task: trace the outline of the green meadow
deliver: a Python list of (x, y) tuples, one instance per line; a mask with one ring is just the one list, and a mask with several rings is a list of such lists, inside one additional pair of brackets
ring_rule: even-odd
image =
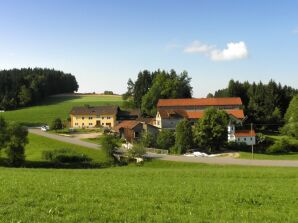
[[(79, 153), (87, 155), (87, 156), (93, 160), (93, 163), (98, 164), (103, 163), (107, 160), (106, 159), (105, 155), (102, 150), (97, 150), (88, 148), (81, 146), (58, 141), (44, 137), (33, 134), (29, 134), (28, 138), (29, 142), (26, 146), (25, 149), (25, 154), (26, 162), (25, 166), (48, 166), (48, 161), (43, 160), (42, 156), (42, 152), (45, 151), (50, 151), (58, 149), (68, 148), (74, 150)], [(5, 159), (5, 155), (4, 151), (1, 151), (1, 157)]]
[(74, 106), (94, 105), (121, 105), (122, 101), (121, 96), (115, 96), (93, 95), (74, 95), (72, 96), (52, 96), (45, 100), (42, 104), (34, 106), (11, 111), (7, 111), (1, 114), (6, 120), (11, 121), (16, 121), (30, 126), (35, 125), (46, 124), (50, 124), (54, 119), (58, 117), (65, 120), (69, 117), (69, 113)]
[(140, 167), (134, 165), (102, 169), (81, 170), (45, 169), (24, 169), (0, 168), (0, 222), (122, 222), (256, 222), (298, 222), (298, 175), (297, 168), (277, 168), (205, 165), (201, 164), (190, 164), (161, 161), (151, 161)]

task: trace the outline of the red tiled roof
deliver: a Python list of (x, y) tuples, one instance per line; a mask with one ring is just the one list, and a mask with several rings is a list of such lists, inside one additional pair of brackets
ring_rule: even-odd
[[(184, 118), (194, 119), (198, 119), (202, 118), (204, 114), (204, 110), (200, 111), (192, 111), (178, 110), (174, 110), (162, 109), (158, 111), (162, 118), (168, 118), (172, 115), (173, 116)], [(244, 117), (244, 115), (243, 110), (224, 110), (224, 111), (238, 119), (243, 119)]]
[(118, 131), (119, 131), (120, 128), (125, 128), (132, 129), (137, 125), (142, 122), (134, 120), (133, 120), (125, 120), (123, 121), (114, 127), (115, 130)]
[(229, 98), (196, 98), (176, 99), (160, 99), (158, 102), (157, 107), (177, 106), (210, 106), (237, 105), (242, 105), (242, 103), (241, 98), (237, 97), (231, 97)]
[(235, 137), (245, 137), (256, 136), (256, 134), (254, 130), (250, 131), (252, 130), (236, 130), (235, 135)]
[(186, 111), (184, 110), (179, 110), (167, 109), (165, 110), (163, 109), (158, 111), (162, 119), (163, 118), (177, 117), (180, 118), (178, 117), (183, 118), (187, 118), (188, 116)]

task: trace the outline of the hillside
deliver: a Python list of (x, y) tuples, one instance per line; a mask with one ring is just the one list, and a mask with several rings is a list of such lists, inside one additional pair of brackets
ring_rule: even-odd
[(35, 106), (25, 108), (12, 111), (8, 111), (0, 114), (8, 121), (16, 121), (30, 126), (34, 125), (49, 124), (57, 117), (67, 120), (70, 110), (75, 106), (84, 106), (85, 104), (94, 105), (121, 105), (122, 101), (121, 96), (114, 96), (92, 95), (73, 95), (69, 94), (71, 95), (52, 96), (45, 100), (41, 105)]

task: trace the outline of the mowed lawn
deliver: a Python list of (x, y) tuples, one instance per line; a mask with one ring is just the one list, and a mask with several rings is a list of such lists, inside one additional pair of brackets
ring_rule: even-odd
[(65, 120), (69, 117), (69, 113), (74, 106), (83, 106), (87, 104), (92, 105), (121, 105), (122, 101), (121, 96), (115, 96), (93, 95), (74, 95), (72, 96), (54, 96), (50, 97), (44, 101), (41, 105), (24, 108), (12, 111), (7, 111), (0, 114), (2, 116), (9, 121), (16, 121), (27, 125), (31, 125), (50, 124), (54, 119), (58, 117)]
[(0, 168), (0, 222), (152, 222), (287, 222), (298, 222), (298, 168), (278, 168), (227, 166), (215, 166), (199, 164), (189, 164), (161, 161), (147, 162), (143, 167), (133, 166), (86, 170), (24, 169)]

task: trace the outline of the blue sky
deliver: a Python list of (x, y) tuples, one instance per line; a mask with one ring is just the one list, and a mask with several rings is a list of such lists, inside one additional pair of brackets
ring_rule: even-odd
[(159, 68), (168, 70), (172, 68), (179, 72), (186, 70), (192, 78), (192, 85), (194, 89), (194, 97), (204, 97), (209, 92), (225, 87), (230, 79), (268, 82), (271, 78), (282, 83), (298, 88), (298, 1), (278, 1), (268, 0), (256, 1), (250, 0), (225, 1), (221, 0), (189, 1), (152, 0), (144, 1), (130, 0), (124, 1), (108, 0), (104, 1), (46, 0), (2, 0), (0, 4), (0, 69), (28, 67), (50, 67), (72, 73), (76, 76), (80, 86), (79, 92), (101, 92), (105, 90), (112, 90), (117, 93), (123, 93), (126, 89), (126, 83), (129, 77), (135, 79), (139, 71), (145, 69), (154, 70)]

